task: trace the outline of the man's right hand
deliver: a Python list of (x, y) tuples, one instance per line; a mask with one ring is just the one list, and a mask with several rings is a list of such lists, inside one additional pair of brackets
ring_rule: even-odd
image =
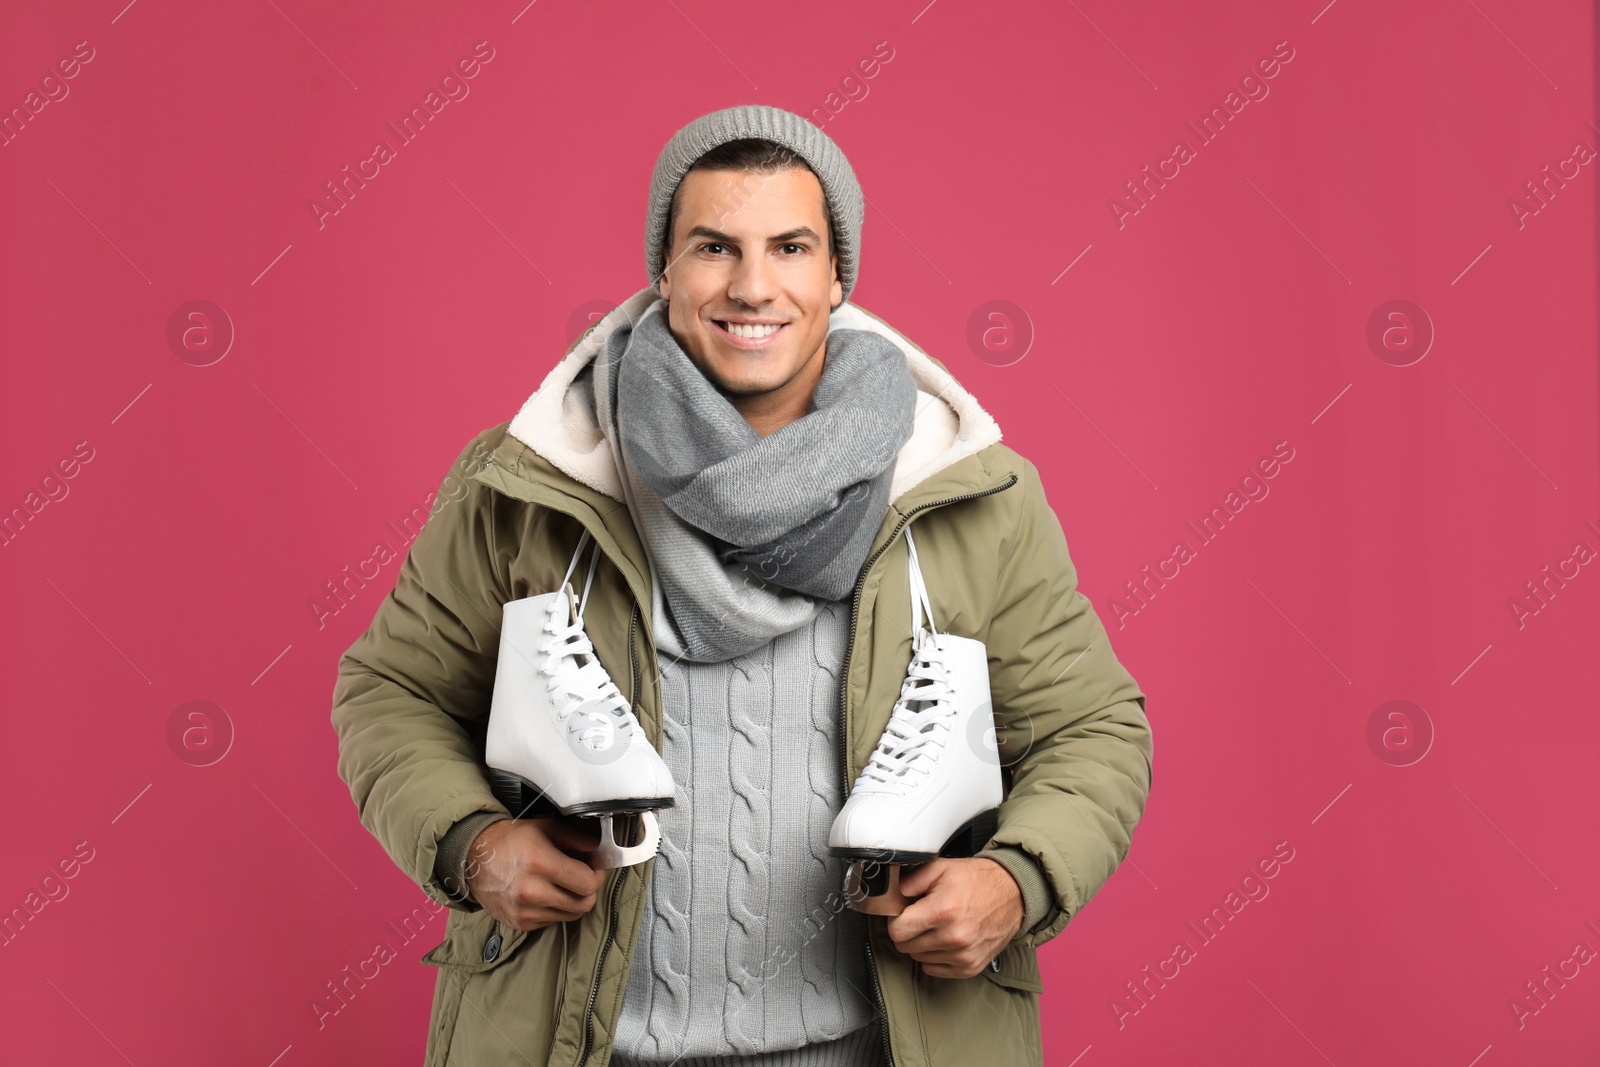
[(595, 869), (570, 853), (589, 851), (598, 846), (598, 830), (578, 828), (563, 819), (541, 819), (504, 819), (491, 823), (475, 837), (467, 853), (466, 880), (472, 898), (500, 922), (519, 930), (535, 930), (554, 923), (578, 919), (594, 907), (608, 871)]

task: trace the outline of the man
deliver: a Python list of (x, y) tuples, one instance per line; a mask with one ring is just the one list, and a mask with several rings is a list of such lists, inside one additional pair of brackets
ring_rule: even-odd
[[(427, 894), (451, 908), (444, 941), (423, 958), (439, 968), (428, 1040), (428, 1064), (796, 1065), (1042, 1063), (1035, 948), (1061, 931), (1124, 859), (1150, 787), (1152, 748), (1143, 697), (1085, 597), (1035, 466), (1000, 443), (1000, 429), (943, 365), (848, 299), (858, 272), (863, 195), (839, 146), (796, 114), (744, 105), (700, 117), (669, 140), (653, 172), (646, 231), (647, 287), (579, 338), (514, 419), (479, 434), (458, 459), (491, 451), (463, 496), (426, 525), (368, 631), (341, 658), (332, 719), (340, 740), (339, 768), (365, 825)], [(635, 866), (596, 871), (575, 856), (596, 844), (585, 820), (523, 819), (496, 800), (485, 779), (484, 746), (503, 604), (557, 590), (589, 535), (603, 554), (586, 574), (582, 629), (673, 774), (676, 804), (660, 813), (661, 853)], [(977, 856), (937, 859), (906, 870), (899, 888), (914, 901), (896, 918), (856, 913), (839, 896), (843, 864), (828, 854), (828, 827), (883, 734), (912, 660), (907, 533), (913, 521), (920, 568), (941, 630), (984, 641), (1005, 789), (996, 831)]]

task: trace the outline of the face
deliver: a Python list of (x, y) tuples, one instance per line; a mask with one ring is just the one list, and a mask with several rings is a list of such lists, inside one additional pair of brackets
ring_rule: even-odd
[(808, 168), (791, 168), (769, 173), (692, 170), (678, 187), (679, 207), (659, 289), (668, 304), (670, 330), (698, 368), (745, 414), (804, 415), (822, 370), (830, 309), (843, 299), (836, 258), (828, 244), (828, 220), (821, 184)]

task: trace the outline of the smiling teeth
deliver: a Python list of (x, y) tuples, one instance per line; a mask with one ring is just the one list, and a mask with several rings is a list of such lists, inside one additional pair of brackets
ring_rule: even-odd
[(735, 336), (751, 339), (757, 339), (769, 336), (780, 328), (780, 324), (754, 325), (731, 323), (724, 324), (728, 332)]

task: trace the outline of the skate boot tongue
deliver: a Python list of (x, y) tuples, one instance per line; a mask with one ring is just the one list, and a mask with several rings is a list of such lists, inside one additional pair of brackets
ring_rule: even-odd
[(899, 698), (877, 748), (858, 778), (856, 789), (896, 791), (914, 787), (932, 774), (923, 760), (934, 760), (947, 741), (956, 710), (941, 650), (927, 630), (918, 633), (915, 653)]

